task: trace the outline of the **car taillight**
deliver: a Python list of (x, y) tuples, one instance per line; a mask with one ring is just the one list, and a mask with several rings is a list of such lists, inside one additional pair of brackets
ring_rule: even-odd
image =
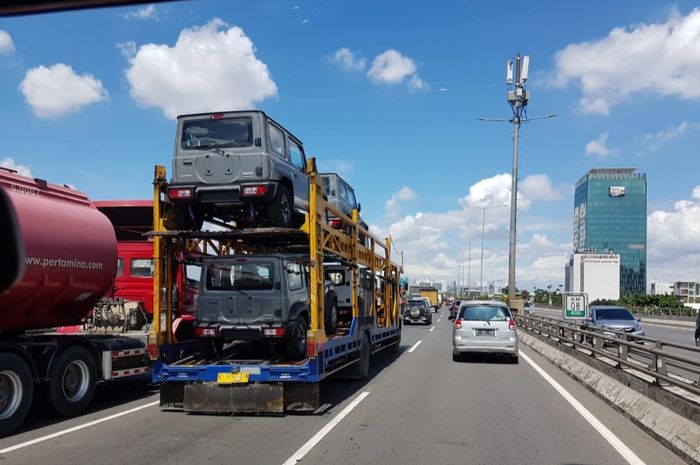
[(457, 329), (461, 329), (462, 326), (461, 319), (457, 319), (454, 324), (454, 328)]
[(285, 328), (283, 327), (270, 327), (266, 328), (263, 328), (263, 335), (267, 337), (281, 337), (285, 335)]
[(193, 188), (173, 188), (168, 190), (168, 197), (174, 200), (181, 199), (191, 199), (193, 196)]
[(194, 327), (194, 332), (197, 337), (217, 337), (218, 335), (218, 328), (214, 327)]
[(341, 223), (339, 219), (330, 219), (329, 221), (329, 225), (334, 228), (339, 228)]
[(267, 194), (267, 185), (243, 185), (242, 188), (242, 196), (261, 196)]
[(516, 329), (516, 322), (515, 320), (511, 318), (509, 321), (509, 328), (512, 332), (513, 331)]

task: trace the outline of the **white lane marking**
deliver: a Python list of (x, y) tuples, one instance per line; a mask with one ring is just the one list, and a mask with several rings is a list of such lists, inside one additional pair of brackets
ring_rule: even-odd
[(441, 319), (440, 317), (438, 320), (438, 324), (441, 320)]
[(54, 433), (31, 440), (12, 446), (0, 450), (0, 454), (4, 454), (55, 438), (83, 429), (91, 427), (101, 423), (115, 419), (159, 404), (159, 401), (155, 401), (122, 412), (105, 417)]
[(434, 324), (429, 330), (431, 333), (435, 328)]
[(312, 438), (303, 445), (287, 460), (282, 465), (293, 465), (302, 460), (305, 455), (319, 442), (363, 400), (370, 393), (366, 391), (361, 393), (335, 417), (312, 437)]
[(406, 352), (411, 353), (421, 344), (422, 340), (420, 340), (414, 344), (414, 345)]
[(577, 411), (630, 465), (645, 465), (645, 463), (611, 431), (604, 425), (588, 410), (563, 387), (529, 357), (520, 351), (519, 355), (529, 364)]

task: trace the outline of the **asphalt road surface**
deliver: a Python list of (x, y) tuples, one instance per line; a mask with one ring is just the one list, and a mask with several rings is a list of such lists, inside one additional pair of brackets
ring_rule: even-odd
[[(19, 434), (0, 440), (0, 461), (15, 465), (46, 463), (57, 465), (148, 463), (152, 465), (204, 463), (251, 464), (327, 464), (336, 463), (373, 464), (606, 464), (680, 464), (684, 462), (566, 375), (521, 344), (520, 363), (516, 365), (495, 356), (473, 357), (463, 362), (451, 361), (451, 324), (445, 316), (435, 315), (434, 326), (406, 326), (399, 354), (378, 354), (373, 357), (371, 376), (365, 383), (330, 379), (321, 385), (322, 402), (329, 405), (323, 413), (311, 415), (263, 416), (209, 416), (160, 411), (155, 392), (143, 389), (122, 394), (116, 402), (111, 399), (119, 393), (104, 393), (95, 410), (81, 417), (63, 421), (53, 421), (36, 414)], [(558, 385), (558, 392), (546, 378)]]

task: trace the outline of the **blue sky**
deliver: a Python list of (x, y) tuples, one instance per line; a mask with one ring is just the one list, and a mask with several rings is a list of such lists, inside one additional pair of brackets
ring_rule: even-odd
[[(33, 176), (74, 185), (94, 199), (149, 198), (153, 164), (169, 165), (174, 138), (174, 113), (261, 107), (302, 139), (308, 154), (317, 156), (320, 169), (339, 170), (354, 186), (363, 207), (363, 217), (380, 234), (391, 233), (405, 253), (407, 274), (412, 278), (457, 279), (461, 255), (472, 237), (471, 282), (478, 284), (482, 212), (467, 205), (499, 206), (510, 196), (511, 128), (506, 124), (478, 122), (479, 116), (506, 117), (505, 61), (518, 52), (531, 56), (529, 116), (557, 113), (557, 118), (524, 125), (521, 135), (518, 286), (561, 284), (565, 256), (571, 249), (573, 185), (590, 167), (633, 166), (649, 175), (649, 282), (700, 278), (700, 178), (698, 164), (700, 45), (700, 12), (693, 2), (592, 1), (574, 11), (568, 2), (522, 2), (284, 1), (245, 2), (204, 0), (0, 19), (0, 90), (3, 136), (0, 145), (0, 163), (28, 168)], [(508, 208), (487, 209), (483, 282), (503, 285), (507, 272)]]

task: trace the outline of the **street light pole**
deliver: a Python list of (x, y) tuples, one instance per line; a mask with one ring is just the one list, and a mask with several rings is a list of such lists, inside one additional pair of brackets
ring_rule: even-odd
[(482, 208), (482, 235), (481, 248), (480, 271), (480, 297), (483, 293), (483, 266), (484, 244), (485, 221), (486, 208)]
[(472, 251), (471, 244), (471, 234), (469, 237), (469, 244), (468, 263), (468, 272), (467, 289), (469, 289), (471, 281), (471, 249)]

